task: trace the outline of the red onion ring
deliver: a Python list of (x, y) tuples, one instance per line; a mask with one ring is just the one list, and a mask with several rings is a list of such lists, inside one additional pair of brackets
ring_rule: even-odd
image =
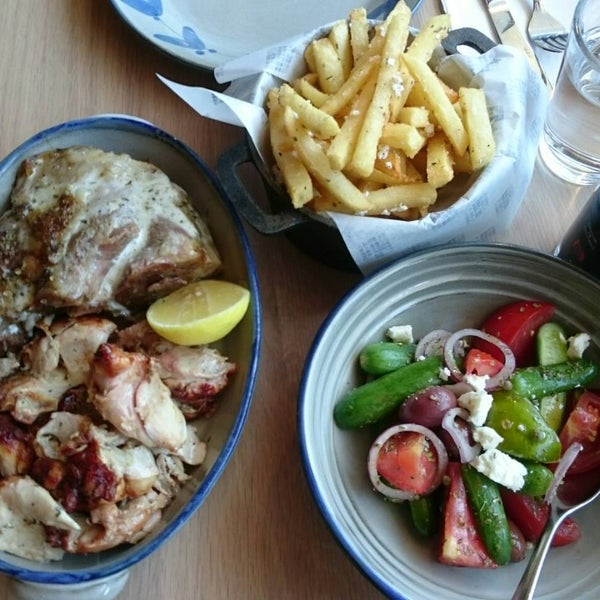
[(479, 443), (471, 444), (464, 431), (457, 426), (455, 421), (457, 417), (462, 419), (467, 423), (469, 415), (467, 410), (461, 407), (456, 407), (448, 410), (445, 414), (442, 421), (442, 428), (448, 432), (455, 444), (458, 450), (461, 463), (469, 463), (477, 456), (481, 453), (482, 448)]
[(434, 446), (437, 457), (437, 468), (436, 475), (429, 489), (420, 495), (426, 495), (439, 486), (446, 471), (449, 459), (446, 448), (438, 436), (430, 429), (417, 424), (399, 424), (389, 428), (379, 435), (370, 448), (368, 458), (368, 472), (373, 487), (391, 501), (398, 502), (417, 499), (420, 494), (393, 487), (385, 483), (380, 476), (377, 467), (378, 455), (387, 441), (394, 436), (403, 432), (415, 432), (424, 435)]
[(485, 386), (486, 392), (500, 388), (513, 372), (516, 365), (514, 354), (506, 343), (488, 333), (478, 329), (470, 328), (465, 328), (455, 332), (446, 340), (443, 353), (445, 363), (451, 373), (451, 377), (456, 381), (462, 381), (464, 378), (464, 374), (459, 368), (456, 361), (454, 347), (461, 339), (469, 337), (477, 337), (486, 341), (494, 345), (503, 353), (504, 359), (504, 363), (502, 369), (495, 375), (487, 380)]
[(583, 450), (583, 445), (578, 442), (573, 442), (563, 454), (555, 469), (553, 481), (549, 487), (544, 498), (544, 502), (549, 504), (557, 493), (557, 491), (565, 476), (571, 466), (579, 453)]
[(428, 357), (442, 354), (445, 342), (451, 334), (451, 332), (441, 329), (431, 331), (423, 336), (419, 341), (415, 349), (415, 356), (417, 359), (422, 356)]

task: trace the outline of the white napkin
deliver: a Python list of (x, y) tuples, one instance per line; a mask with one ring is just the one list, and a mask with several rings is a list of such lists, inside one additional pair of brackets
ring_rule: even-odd
[[(532, 176), (542, 124), (548, 98), (547, 90), (522, 53), (505, 46), (498, 46), (483, 55), (469, 56), (452, 56), (444, 59), (438, 71), (441, 78), (455, 88), (463, 86), (484, 88), (493, 123), (496, 146), (496, 153), (491, 163), (476, 177), (461, 185), (451, 181), (445, 189), (459, 199), (440, 212), (431, 212), (420, 220), (409, 222), (329, 213), (340, 231), (356, 263), (365, 274), (390, 260), (420, 249), (444, 243), (494, 239), (510, 225), (524, 197)], [(506, 72), (512, 73), (509, 81), (505, 76)]]
[[(466, 182), (456, 180), (444, 189), (447, 198), (438, 201), (440, 211), (431, 213), (418, 221), (410, 222), (382, 218), (328, 213), (337, 226), (358, 267), (365, 274), (384, 263), (420, 248), (448, 242), (491, 238), (508, 227), (521, 203), (531, 178), (548, 95), (547, 91), (522, 52), (503, 46), (498, 46), (481, 56), (451, 56), (442, 61), (440, 76), (456, 88), (460, 85), (484, 87), (492, 117), (498, 151), (491, 164), (479, 174)], [(230, 87), (223, 93), (181, 85), (161, 77), (162, 81), (200, 114), (207, 117), (244, 126), (250, 135), (261, 156), (266, 156), (267, 130), (264, 108), (267, 90), (284, 80), (291, 81), (303, 66), (302, 54), (307, 43), (330, 29), (330, 25), (234, 60), (220, 68), (216, 75), (221, 82), (230, 81)], [(506, 79), (506, 73), (511, 73), (510, 81)]]
[[(486, 0), (442, 0), (447, 12), (451, 17), (452, 28), (471, 27), (478, 29), (495, 41), (499, 41), (486, 7)], [(567, 30), (569, 30), (577, 0), (547, 0), (543, 3), (551, 15), (564, 25)], [(526, 31), (533, 4), (532, 0), (506, 0), (515, 21), (524, 36), (528, 39)], [(537, 57), (549, 80), (554, 83), (556, 79), (562, 58), (562, 53), (549, 52), (541, 49), (532, 44)]]

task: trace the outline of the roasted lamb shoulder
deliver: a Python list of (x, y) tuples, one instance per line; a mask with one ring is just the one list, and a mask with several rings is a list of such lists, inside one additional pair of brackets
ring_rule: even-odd
[(5, 341), (17, 326), (30, 325), (41, 315), (61, 310), (70, 314), (96, 313), (105, 309), (121, 314), (142, 306), (184, 284), (212, 274), (220, 268), (220, 258), (207, 226), (191, 206), (187, 194), (154, 165), (134, 159), (126, 154), (118, 154), (83, 145), (40, 153), (25, 160), (19, 168), (11, 194), (8, 209), (0, 218), (0, 342)]

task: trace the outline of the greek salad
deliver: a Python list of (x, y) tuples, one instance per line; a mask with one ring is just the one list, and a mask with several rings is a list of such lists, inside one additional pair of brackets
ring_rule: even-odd
[[(375, 436), (367, 457), (367, 473), (375, 491), (388, 501), (406, 503), (409, 520), (418, 534), (432, 539), (438, 562), (452, 566), (493, 568), (525, 558), (528, 543), (537, 542), (548, 518), (550, 500), (557, 494), (573, 500), (586, 497), (600, 485), (600, 390), (594, 390), (600, 367), (585, 355), (591, 339), (586, 332), (570, 334), (554, 319), (556, 307), (551, 303), (524, 300), (501, 306), (478, 327), (456, 331), (434, 330), (415, 341), (410, 323), (389, 327), (385, 339), (363, 347), (358, 358), (366, 382), (350, 391), (336, 403), (333, 418), (340, 429), (372, 428)], [(570, 544), (580, 538), (581, 530), (572, 518), (565, 519), (551, 542), (554, 546)]]

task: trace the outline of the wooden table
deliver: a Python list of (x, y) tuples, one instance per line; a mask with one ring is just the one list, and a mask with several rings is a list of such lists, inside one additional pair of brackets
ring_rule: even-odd
[[(339, 547), (317, 510), (302, 472), (296, 427), (296, 398), (301, 371), (307, 350), (320, 323), (342, 294), (359, 281), (360, 276), (331, 269), (303, 255), (283, 236), (266, 237), (248, 230), (262, 290), (264, 333), (260, 373), (249, 419), (234, 456), (206, 502), (182, 530), (159, 551), (133, 568), (122, 600), (255, 599), (373, 599), (382, 597)], [(186, 84), (217, 87), (211, 74), (190, 69), (152, 48), (123, 23), (107, 0), (3, 0), (0, 18), (0, 78), (2, 82), (0, 157), (38, 131), (67, 120), (99, 113), (125, 113), (145, 118), (184, 141), (213, 167), (220, 153), (242, 139), (242, 130), (199, 117), (156, 78), (156, 73)], [(531, 187), (513, 226), (501, 239), (547, 251), (551, 251), (591, 190), (562, 183), (537, 164)], [(437, 10), (437, 2), (426, 0), (413, 22), (417, 26)], [(0, 600), (8, 600), (5, 577), (0, 577)]]

